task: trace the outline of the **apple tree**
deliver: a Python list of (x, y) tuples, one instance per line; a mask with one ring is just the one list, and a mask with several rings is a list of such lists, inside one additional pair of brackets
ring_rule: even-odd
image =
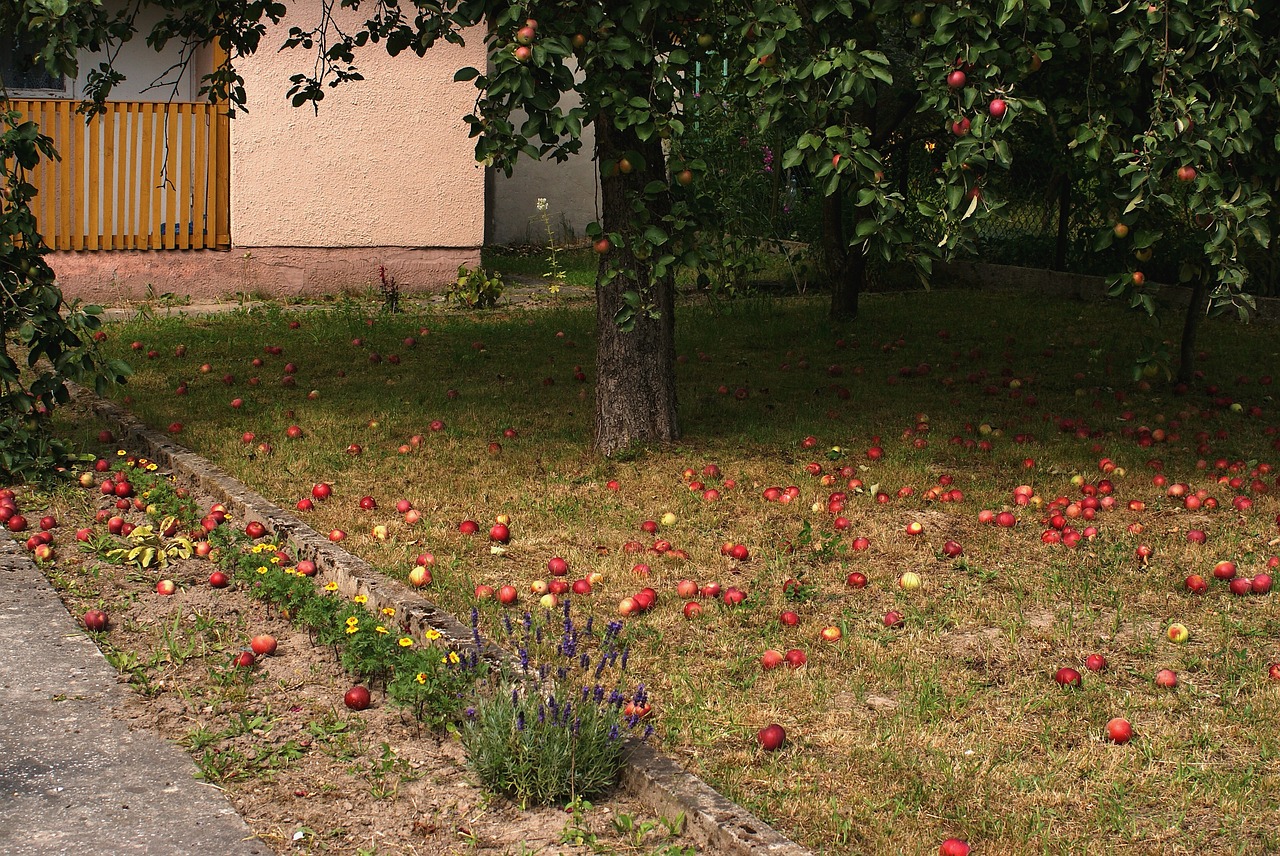
[[(1008, 131), (1019, 118), (1039, 118), (1045, 111), (1040, 99), (1022, 94), (1020, 82), (1035, 70), (1036, 34), (1046, 29), (1047, 3), (964, 2), (903, 4), (892, 0), (815, 0), (799, 4), (757, 4), (729, 19), (741, 46), (735, 60), (742, 72), (740, 91), (745, 103), (756, 105), (760, 125), (798, 125), (801, 129), (783, 156), (784, 168), (804, 167), (823, 196), (821, 250), (832, 285), (831, 315), (838, 320), (855, 318), (870, 255), (911, 264), (926, 282), (934, 260), (974, 252), (974, 228), (984, 218), (997, 216), (1004, 203), (983, 193), (987, 171), (1007, 167), (1012, 157)], [(919, 199), (907, 200), (904, 190), (910, 147), (928, 144), (937, 159), (934, 187)]]
[[(1111, 216), (1098, 235), (1097, 250), (1120, 244), (1130, 263), (1113, 277), (1111, 293), (1154, 315), (1156, 287), (1141, 268), (1154, 254), (1172, 254), (1180, 283), (1189, 288), (1189, 305), (1184, 319), (1176, 379), (1185, 384), (1193, 379), (1197, 323), (1206, 314), (1233, 311), (1245, 320), (1252, 309), (1249, 257), (1269, 248), (1280, 172), (1280, 20), (1249, 0), (1127, 3), (1114, 10), (1078, 0), (1063, 11), (1063, 50), (1046, 71), (1059, 78), (1090, 69), (1084, 89), (1062, 90), (1049, 100), (1051, 113), (1070, 129), (1069, 145), (1076, 167), (1106, 190)], [(1173, 360), (1153, 351), (1149, 364), (1155, 369)]]

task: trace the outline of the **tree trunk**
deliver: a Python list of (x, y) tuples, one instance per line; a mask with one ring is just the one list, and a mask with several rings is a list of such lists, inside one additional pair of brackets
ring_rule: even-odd
[(1176, 381), (1180, 383), (1191, 384), (1194, 374), (1196, 347), (1196, 338), (1200, 321), (1207, 311), (1209, 286), (1207, 270), (1202, 270), (1194, 279), (1191, 296), (1186, 312), (1180, 346), (1180, 357)]
[(845, 235), (843, 197), (838, 192), (823, 199), (822, 217), (823, 252), (827, 275), (832, 282), (832, 299), (829, 316), (835, 321), (851, 321), (856, 319), (859, 311), (859, 297), (865, 283), (866, 264), (864, 255), (858, 248), (850, 249)]
[[(596, 450), (608, 457), (639, 443), (679, 439), (675, 382), (674, 314), (674, 282), (671, 275), (650, 286), (648, 265), (633, 257), (629, 249), (613, 248), (601, 260), (597, 288), (597, 342), (594, 442)], [(633, 216), (631, 203), (650, 181), (666, 181), (665, 161), (659, 140), (642, 143), (632, 131), (618, 131), (605, 116), (595, 122), (597, 160), (607, 168), (627, 152), (638, 152), (645, 162), (628, 174), (604, 175), (601, 185), (602, 223), (605, 232), (626, 235)], [(624, 332), (614, 318), (627, 305), (623, 295), (629, 292), (641, 295), (644, 307), (634, 315), (634, 327)], [(664, 198), (649, 206), (650, 219), (656, 221), (669, 211), (670, 199)], [(616, 273), (606, 285), (601, 283), (607, 268)]]

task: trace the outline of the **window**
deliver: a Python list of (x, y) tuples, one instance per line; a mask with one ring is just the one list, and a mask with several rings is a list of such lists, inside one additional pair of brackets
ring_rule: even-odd
[(34, 61), (34, 52), (17, 43), (12, 35), (2, 35), (0, 39), (0, 79), (10, 91), (22, 90), (65, 91), (66, 83), (64, 77), (51, 75), (45, 68)]

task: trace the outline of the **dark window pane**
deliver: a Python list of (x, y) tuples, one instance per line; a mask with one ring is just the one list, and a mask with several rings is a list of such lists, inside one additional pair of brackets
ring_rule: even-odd
[(44, 67), (36, 64), (33, 59), (33, 52), (16, 43), (11, 35), (0, 36), (0, 75), (6, 87), (12, 90), (31, 89), (65, 91), (65, 80), (60, 76), (50, 75)]

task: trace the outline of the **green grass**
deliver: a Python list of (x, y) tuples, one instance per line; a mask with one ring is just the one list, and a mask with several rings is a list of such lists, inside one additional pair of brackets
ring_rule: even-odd
[[(574, 606), (605, 618), (642, 585), (631, 566), (650, 564), (658, 608), (628, 620), (633, 674), (650, 687), (662, 744), (723, 792), (821, 853), (934, 852), (940, 839), (959, 834), (989, 852), (1261, 852), (1277, 848), (1280, 687), (1266, 679), (1280, 624), (1274, 596), (1232, 597), (1219, 582), (1202, 598), (1183, 593), (1182, 578), (1231, 557), (1251, 576), (1276, 552), (1276, 475), (1248, 513), (1236, 513), (1215, 461), (1243, 462), (1241, 475), (1277, 458), (1275, 386), (1261, 386), (1257, 376), (1280, 369), (1280, 339), (1273, 329), (1206, 322), (1201, 367), (1217, 394), (1134, 383), (1130, 370), (1148, 323), (1114, 306), (966, 292), (869, 296), (856, 326), (832, 326), (819, 302), (753, 299), (679, 311), (679, 395), (684, 441), (609, 462), (589, 453), (592, 385), (573, 381), (576, 366), (593, 375), (593, 322), (589, 310), (376, 317), (353, 304), (292, 315), (277, 310), (212, 318), (142, 321), (110, 328), (110, 349), (135, 361), (130, 406), (154, 427), (183, 422), (182, 441), (288, 509), (318, 481), (333, 482), (336, 496), (307, 517), (316, 530), (346, 529), (346, 545), (388, 575), (404, 580), (417, 553), (430, 549), (441, 561), (428, 597), (465, 617), (476, 584), (514, 583), (524, 594), (555, 554), (568, 559), (572, 579), (599, 571), (604, 581)], [(1102, 457), (1114, 459), (1117, 508), (1097, 515), (1098, 537), (1073, 549), (1040, 543), (1042, 512), (1013, 506), (1013, 488), (1028, 483), (1043, 501), (1081, 496), (1072, 476), (1096, 483)], [(845, 510), (851, 529), (836, 533), (824, 502), (847, 478), (825, 487), (803, 467), (815, 461), (828, 473), (844, 465), (894, 498), (885, 505), (851, 492)], [(736, 610), (710, 602), (701, 620), (685, 621), (674, 583), (684, 577), (746, 588), (749, 600)], [(671, 511), (678, 519), (658, 534), (689, 553), (690, 561), (622, 552), (626, 540), (651, 541), (638, 524)], [(1188, 513), (1152, 484), (1156, 460), (1171, 480), (1206, 489), (1222, 503), (1217, 511)], [(505, 557), (455, 530), (465, 517), (486, 523), (509, 513), (515, 538)], [(738, 485), (712, 504), (687, 487), (681, 473), (713, 463)], [(1051, 675), (1099, 650), (1111, 663), (1076, 692), (1059, 690)], [(768, 647), (806, 649), (807, 667), (760, 672), (759, 655)], [(755, 730), (775, 720), (788, 729), (787, 748), (770, 756), (756, 748)], [(1104, 723), (1121, 714), (1133, 721), (1137, 738), (1125, 747), (1103, 741)], [(926, 502), (923, 494), (946, 474), (966, 496), (961, 503)], [(978, 510), (1016, 510), (1016, 529), (980, 525)], [(780, 584), (792, 575), (815, 587), (807, 601), (786, 601)], [(409, 528), (390, 507), (403, 496), (424, 512), (424, 522)], [(768, 486), (799, 486), (800, 498), (786, 506), (760, 499)], [(1178, 439), (1143, 448), (1134, 429), (1162, 427)], [(1169, 644), (1162, 631), (1174, 619), (1192, 628), (1189, 645)], [(741, 565), (720, 556), (723, 542), (748, 544), (753, 559)], [(1151, 676), (1165, 666), (1180, 674), (1176, 691), (1156, 689)], [(919, 592), (900, 592), (895, 578), (909, 568), (925, 578)], [(939, 549), (949, 537), (964, 544), (963, 561), (944, 560)], [(880, 619), (891, 608), (907, 615), (906, 627), (890, 631)], [(839, 644), (819, 642), (818, 630), (833, 623), (845, 630)], [(800, 612), (800, 626), (785, 629), (776, 620), (783, 607)], [(1092, 438), (1058, 430), (1063, 418), (1086, 424)], [(148, 361), (128, 349), (134, 340), (164, 355)], [(296, 387), (280, 385), (286, 361), (298, 365)], [(393, 537), (382, 543), (369, 535), (374, 523), (388, 523)], [(845, 585), (852, 569), (871, 577), (866, 590)], [(1156, 549), (1147, 567), (1133, 559), (1139, 542)], [(500, 606), (480, 603), (486, 627), (499, 620)], [(1205, 547), (1185, 541), (1194, 526), (1210, 533)], [(871, 539), (866, 553), (848, 549), (854, 534)], [(396, 451), (416, 434), (425, 442), (409, 455)], [(809, 522), (815, 539), (788, 552)], [(367, 492), (381, 507), (361, 512), (356, 501)], [(1240, 414), (1214, 403), (1224, 396), (1246, 406)], [(285, 439), (290, 423), (305, 429), (303, 440)], [(925, 534), (906, 536), (905, 524), (919, 520)], [(885, 448), (882, 461), (864, 455), (872, 444)]]

